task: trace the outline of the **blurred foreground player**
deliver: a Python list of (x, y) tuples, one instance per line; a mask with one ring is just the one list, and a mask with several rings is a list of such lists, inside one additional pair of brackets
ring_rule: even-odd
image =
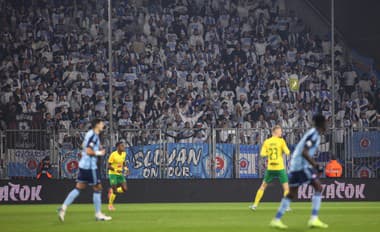
[(58, 216), (61, 221), (64, 221), (65, 214), (68, 206), (79, 196), (81, 190), (85, 189), (87, 185), (92, 186), (94, 191), (93, 194), (93, 201), (95, 209), (95, 220), (107, 221), (112, 219), (111, 217), (104, 215), (101, 211), (101, 194), (102, 188), (99, 170), (97, 166), (98, 157), (105, 155), (105, 150), (101, 148), (100, 140), (99, 135), (104, 128), (104, 124), (103, 120), (99, 119), (94, 119), (92, 122), (92, 129), (87, 132), (84, 139), (82, 146), (82, 154), (81, 158), (79, 162), (79, 170), (76, 187), (69, 193), (61, 207), (58, 210)]
[(116, 151), (112, 152), (108, 160), (108, 166), (109, 172), (108, 170), (110, 184), (111, 188), (109, 189), (108, 196), (109, 201), (108, 208), (111, 211), (115, 210), (114, 206), (114, 202), (117, 194), (124, 193), (127, 191), (127, 185), (126, 180), (123, 174), (124, 169), (127, 176), (129, 173), (128, 167), (125, 164), (126, 155), (125, 146), (123, 141), (116, 142)]
[(289, 227), (282, 223), (281, 219), (286, 210), (289, 206), (291, 201), (297, 197), (299, 186), (306, 183), (310, 183), (314, 188), (315, 192), (312, 198), (312, 214), (308, 224), (309, 227), (322, 228), (328, 228), (328, 225), (319, 220), (318, 215), (321, 204), (322, 194), (321, 196), (322, 188), (319, 178), (320, 174), (323, 173), (323, 168), (312, 158), (315, 154), (320, 143), (320, 135), (326, 131), (327, 123), (323, 115), (317, 115), (313, 118), (314, 124), (314, 128), (308, 130), (297, 145), (292, 155), (289, 173), (289, 181), (290, 191), (288, 195), (282, 199), (281, 204), (275, 217), (271, 222), (269, 226), (280, 229), (285, 229)]
[(255, 199), (253, 205), (249, 208), (255, 211), (264, 194), (265, 188), (266, 190), (268, 184), (272, 182), (274, 178), (278, 178), (283, 187), (284, 195), (285, 197), (289, 192), (288, 177), (285, 168), (283, 158), (283, 154), (289, 155), (290, 151), (286, 144), (285, 140), (282, 137), (282, 130), (281, 126), (277, 125), (272, 129), (272, 137), (265, 140), (263, 144), (260, 152), (260, 156), (264, 157), (268, 157), (267, 169), (265, 172), (264, 179), (260, 187), (257, 191)]

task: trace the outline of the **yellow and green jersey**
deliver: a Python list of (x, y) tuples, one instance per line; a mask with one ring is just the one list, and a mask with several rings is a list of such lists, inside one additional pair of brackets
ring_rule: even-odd
[(117, 152), (119, 151), (116, 151), (112, 152), (108, 160), (108, 162), (113, 169), (108, 171), (108, 174), (119, 175), (123, 175), (121, 174), (123, 170), (124, 164), (126, 157), (126, 153), (124, 150), (121, 154)]
[(290, 151), (286, 144), (285, 140), (283, 138), (277, 137), (272, 137), (270, 138), (265, 140), (261, 148), (260, 155), (263, 157), (268, 157), (268, 165), (267, 169), (270, 170), (280, 170), (285, 169), (284, 164), (283, 157), (283, 153), (289, 155)]

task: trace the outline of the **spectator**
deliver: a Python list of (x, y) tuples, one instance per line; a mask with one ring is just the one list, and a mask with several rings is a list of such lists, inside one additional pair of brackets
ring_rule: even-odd
[(344, 83), (345, 89), (347, 94), (351, 97), (351, 96), (355, 89), (355, 84), (357, 80), (357, 75), (355, 71), (354, 71), (349, 65), (347, 69), (343, 74), (343, 76), (345, 84)]
[[(107, 58), (107, 15), (102, 13), (107, 7), (105, 2), (78, 1), (76, 7), (53, 1), (47, 1), (43, 9), (37, 4), (31, 4), (26, 15), (25, 8), (14, 1), (1, 1), (3, 18), (0, 23), (4, 31), (0, 38), (0, 125), (9, 129), (19, 128), (17, 116), (24, 114), (33, 115), (32, 128), (49, 128), (84, 129), (93, 117), (108, 115), (108, 87), (112, 79), (113, 94), (112, 105), (115, 129), (145, 128), (145, 129), (174, 127), (191, 131), (198, 123), (205, 127), (236, 127), (262, 129), (262, 134), (252, 135), (250, 139), (254, 142), (264, 139), (270, 126), (276, 124), (283, 125), (286, 136), (294, 137), (287, 128), (309, 126), (313, 113), (321, 111), (328, 117), (335, 115), (343, 126), (377, 126), (380, 110), (380, 98), (375, 81), (372, 76), (358, 75), (344, 59), (344, 48), (340, 41), (336, 41), (336, 71), (338, 95), (336, 113), (331, 110), (329, 41), (327, 36), (322, 40), (308, 30), (302, 19), (295, 17), (292, 13), (279, 12), (280, 1), (226, 1), (222, 4), (198, 1), (194, 4), (187, 1), (179, 1), (163, 5), (158, 1), (149, 2), (149, 9), (143, 2), (139, 8), (134, 1), (125, 2), (118, 0), (114, 3), (112, 27), (113, 31), (113, 76), (108, 76)], [(233, 136), (229, 131), (220, 135), (221, 141), (227, 142)], [(299, 77), (294, 89), (290, 85), (294, 76)], [(196, 133), (196, 141), (201, 141), (205, 135)], [(235, 135), (247, 142), (247, 134)]]

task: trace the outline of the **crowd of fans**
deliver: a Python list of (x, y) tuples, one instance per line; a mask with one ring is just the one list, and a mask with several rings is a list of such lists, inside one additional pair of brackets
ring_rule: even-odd
[[(286, 128), (308, 128), (314, 112), (321, 112), (329, 118), (336, 113), (336, 127), (364, 127), (377, 126), (380, 109), (380, 93), (377, 88), (375, 78), (367, 75), (359, 76), (345, 58), (345, 48), (338, 40), (335, 45), (335, 112), (332, 111), (331, 82), (330, 76), (331, 64), (329, 36), (315, 36), (294, 12), (287, 10), (283, 0), (243, 0), (239, 1), (219, 0), (135, 1), (113, 1), (112, 17), (113, 73), (111, 79), (108, 74), (108, 28), (107, 1), (84, 0), (78, 1), (44, 1), (0, 0), (0, 24), (1, 28), (0, 45), (0, 129), (22, 129), (17, 122), (30, 118), (32, 128), (65, 129), (86, 129), (93, 117), (108, 117), (109, 80), (112, 79), (112, 112), (116, 129), (147, 128), (171, 128), (182, 129), (182, 138), (193, 136), (200, 142), (208, 137), (200, 130), (192, 130), (192, 128), (257, 128), (266, 130), (278, 123)], [(226, 140), (232, 132), (220, 133), (220, 140)], [(167, 132), (168, 137), (178, 140), (178, 133)]]

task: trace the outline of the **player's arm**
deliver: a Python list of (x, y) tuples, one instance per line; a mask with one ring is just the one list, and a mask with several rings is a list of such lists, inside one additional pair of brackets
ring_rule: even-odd
[(319, 165), (318, 164), (309, 154), (309, 148), (305, 147), (302, 153), (303, 158), (305, 158), (308, 162), (313, 167), (317, 169)]
[(315, 141), (313, 141), (311, 137), (310, 139), (307, 139), (307, 140), (304, 147), (302, 154), (303, 158), (305, 158), (312, 167), (315, 168), (319, 173), (323, 172), (322, 166), (321, 168), (318, 163), (311, 157), (309, 153), (309, 149), (317, 142)]
[(95, 150), (94, 148), (95, 144), (93, 140), (93, 137), (91, 137), (88, 142), (86, 146), (86, 151), (87, 155), (92, 156), (104, 156), (105, 154), (105, 149)]
[(90, 156), (101, 156), (105, 155), (105, 149), (100, 150), (96, 151), (92, 148), (88, 147), (86, 149), (86, 153)]
[(91, 147), (87, 147), (86, 149), (86, 153), (90, 156), (104, 156), (105, 154), (105, 149), (98, 150), (96, 151)]
[(115, 170), (112, 166), (112, 163), (108, 163), (108, 169), (112, 171), (116, 171)]
[(283, 152), (287, 155), (290, 155), (290, 150), (287, 145), (285, 140), (283, 140), (283, 144), (282, 148)]
[(112, 171), (117, 171), (115, 172), (121, 173), (121, 171), (119, 170), (115, 170), (115, 169), (112, 165), (112, 163), (108, 163), (108, 169)]
[(115, 171), (114, 167), (112, 166), (114, 161), (113, 160), (113, 154), (111, 154), (108, 160), (108, 169), (112, 171)]
[(267, 155), (267, 149), (266, 140), (265, 140), (261, 148), (260, 152), (260, 156), (262, 157), (266, 157)]
[(118, 171), (113, 167), (114, 159), (114, 153), (111, 153), (111, 154), (108, 160), (108, 169), (111, 171)]

